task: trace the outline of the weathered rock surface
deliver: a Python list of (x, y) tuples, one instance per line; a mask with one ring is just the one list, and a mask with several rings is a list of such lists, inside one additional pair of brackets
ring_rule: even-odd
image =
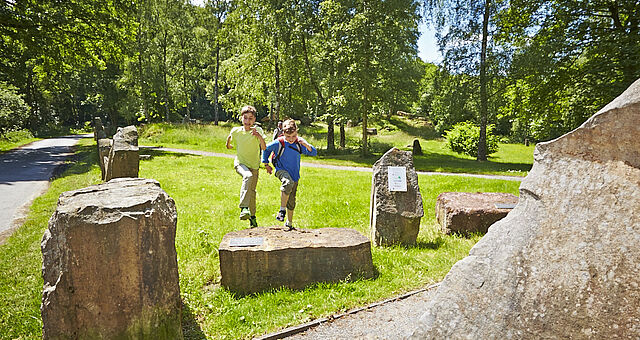
[(113, 138), (112, 145), (109, 155), (108, 164), (106, 168), (106, 174), (105, 181), (108, 181), (114, 178), (131, 177), (138, 177), (139, 171), (139, 159), (138, 136), (136, 126), (128, 126), (123, 128), (119, 128)]
[[(234, 293), (247, 294), (285, 286), (292, 289), (300, 289), (317, 282), (335, 282), (347, 279), (370, 278), (375, 275), (372, 259), (370, 241), (363, 235), (352, 229), (344, 228), (328, 228), (286, 231), (279, 227), (261, 227), (228, 233), (224, 236), (219, 248), (221, 276), (221, 285)], [(233, 246), (234, 242), (240, 240), (254, 241), (262, 238), (262, 244), (253, 246)]]
[[(421, 218), (424, 214), (421, 194), (419, 190), (418, 177), (413, 164), (413, 157), (411, 152), (400, 150), (396, 148), (392, 148), (373, 165), (372, 190), (370, 216), (371, 237), (375, 245), (387, 245), (398, 244), (411, 245), (415, 244), (419, 230)], [(406, 167), (407, 192), (390, 191), (388, 184), (388, 166), (397, 166)]]
[(182, 339), (181, 310), (175, 241), (177, 215), (174, 201), (160, 187), (157, 181), (146, 179), (124, 178), (61, 194), (57, 208), (50, 220), (42, 241), (44, 287), (41, 308), (44, 339)]
[(439, 288), (434, 298), (427, 306), (413, 337), (420, 339), (640, 339), (640, 135), (640, 81), (636, 81), (629, 89), (575, 130), (553, 141), (537, 145), (534, 155), (535, 161), (532, 170), (520, 186), (520, 202), (509, 215), (492, 226), (484, 237), (470, 252), (469, 256), (455, 264)]
[(92, 122), (94, 129), (94, 140), (97, 141), (101, 139), (106, 138), (106, 133), (104, 130), (104, 128), (100, 117), (94, 117)]
[(101, 170), (101, 177), (103, 181), (106, 180), (107, 169), (109, 161), (109, 157), (112, 145), (112, 140), (110, 139), (105, 138), (97, 140), (98, 148), (98, 153), (99, 163)]
[(479, 192), (475, 193), (463, 192), (444, 192), (437, 197), (435, 211), (437, 220), (440, 225), (443, 232), (448, 234), (455, 233), (466, 235), (470, 233), (477, 232), (486, 233), (491, 225), (503, 218), (511, 211), (511, 209), (497, 208), (495, 204), (516, 204), (518, 201), (518, 197), (514, 195), (506, 193)]

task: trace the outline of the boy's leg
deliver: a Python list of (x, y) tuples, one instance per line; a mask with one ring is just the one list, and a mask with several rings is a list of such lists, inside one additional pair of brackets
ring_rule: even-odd
[(249, 209), (252, 216), (255, 216), (256, 212), (256, 189), (259, 176), (259, 170), (257, 169), (249, 169), (252, 173), (251, 179), (249, 181), (248, 186), (248, 190), (247, 194), (249, 203)]
[(236, 172), (243, 178), (240, 193), (240, 201), (239, 206), (241, 210), (241, 219), (248, 219), (250, 216), (250, 210), (249, 212), (250, 204), (250, 197), (249, 190), (251, 183), (255, 180), (252, 172), (245, 164), (239, 164), (235, 166)]
[(288, 172), (284, 170), (278, 170), (275, 174), (277, 178), (281, 181), (281, 188), (280, 186), (281, 194), (281, 203), (279, 211), (276, 217), (277, 220), (283, 221), (286, 213), (286, 209), (287, 203), (290, 199), (290, 195), (295, 183), (291, 178)]
[(281, 191), (281, 202), (280, 207), (286, 207), (289, 198), (289, 194), (288, 194), (283, 191)]
[(296, 201), (298, 182), (293, 182), (294, 184), (292, 187), (290, 194), (288, 195), (288, 199), (286, 203), (287, 215), (287, 221), (286, 225), (290, 228), (294, 228), (292, 223), (294, 210), (296, 205)]

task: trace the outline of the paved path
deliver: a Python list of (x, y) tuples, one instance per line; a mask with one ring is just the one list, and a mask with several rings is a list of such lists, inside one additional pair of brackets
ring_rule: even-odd
[[(436, 172), (430, 172), (418, 171), (417, 174), (432, 175), (455, 176), (475, 177), (477, 178), (494, 179), (516, 181), (521, 181), (525, 177), (516, 176), (496, 175), (480, 174), (458, 173)], [(232, 154), (219, 153), (203, 151), (171, 148), (144, 146), (140, 146), (140, 148), (144, 148), (168, 152), (183, 153), (195, 155), (206, 156), (230, 158), (234, 158), (236, 156)], [(323, 168), (339, 170), (357, 171), (366, 172), (372, 172), (372, 168), (368, 167), (348, 166), (343, 166), (324, 164), (320, 163), (302, 162), (301, 165), (308, 167)]]
[(49, 181), (56, 167), (62, 164), (72, 153), (71, 146), (75, 145), (82, 138), (91, 137), (91, 135), (75, 135), (48, 139), (37, 141), (22, 147), (0, 154), (0, 244), (18, 227), (32, 201), (48, 188)]

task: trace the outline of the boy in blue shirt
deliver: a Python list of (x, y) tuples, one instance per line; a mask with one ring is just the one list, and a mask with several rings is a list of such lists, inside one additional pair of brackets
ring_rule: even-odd
[(276, 216), (276, 220), (284, 221), (285, 213), (287, 217), (287, 221), (284, 225), (290, 230), (294, 229), (292, 223), (293, 213), (296, 203), (296, 196), (298, 183), (300, 176), (300, 166), (301, 154), (312, 156), (317, 156), (317, 149), (311, 145), (302, 138), (298, 136), (298, 130), (295, 121), (291, 120), (286, 120), (283, 124), (283, 131), (284, 135), (273, 141), (268, 144), (262, 154), (262, 160), (268, 173), (271, 174), (273, 170), (269, 163), (269, 157), (274, 154), (272, 162), (276, 170), (275, 175), (281, 182), (281, 204), (280, 209)]

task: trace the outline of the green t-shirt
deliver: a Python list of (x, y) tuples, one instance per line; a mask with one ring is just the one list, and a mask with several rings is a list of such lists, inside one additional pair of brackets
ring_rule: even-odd
[[(243, 126), (231, 128), (230, 136), (232, 137), (232, 141), (236, 150), (236, 157), (235, 164), (243, 164), (252, 169), (258, 169), (260, 164), (260, 154), (261, 152), (259, 139), (255, 136), (252, 135), (251, 131), (245, 131)], [(266, 139), (264, 132), (261, 127), (255, 127), (262, 137)]]

